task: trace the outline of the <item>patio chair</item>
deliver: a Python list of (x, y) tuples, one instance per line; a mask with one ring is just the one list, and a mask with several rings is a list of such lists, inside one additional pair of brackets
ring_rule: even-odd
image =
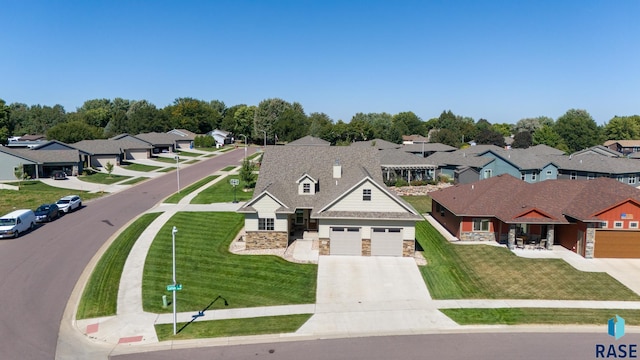
[(547, 243), (547, 239), (542, 239), (538, 244), (537, 249), (540, 249), (545, 250), (546, 248)]
[(523, 249), (525, 248), (524, 239), (521, 237), (517, 237), (516, 240), (516, 248), (520, 248)]

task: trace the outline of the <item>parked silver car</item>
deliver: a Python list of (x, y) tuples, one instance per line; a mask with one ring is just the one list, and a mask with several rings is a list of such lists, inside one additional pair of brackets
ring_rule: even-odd
[(81, 198), (77, 195), (70, 195), (63, 197), (56, 202), (60, 212), (65, 213), (65, 214), (78, 209), (82, 206)]

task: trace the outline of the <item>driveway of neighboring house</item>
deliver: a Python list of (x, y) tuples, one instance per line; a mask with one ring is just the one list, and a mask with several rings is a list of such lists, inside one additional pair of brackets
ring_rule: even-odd
[(588, 260), (596, 263), (600, 270), (604, 271), (638, 294), (640, 294), (640, 259), (621, 259), (597, 258)]
[(430, 329), (454, 328), (458, 325), (437, 310), (431, 299), (424, 281), (413, 258), (389, 257), (320, 256), (318, 266), (318, 277), (315, 315), (295, 333), (302, 334), (325, 334), (358, 335), (374, 333), (380, 334), (389, 333), (417, 333)]

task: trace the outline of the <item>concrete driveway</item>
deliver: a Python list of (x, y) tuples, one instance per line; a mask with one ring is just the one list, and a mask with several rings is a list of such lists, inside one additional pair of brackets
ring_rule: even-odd
[(382, 257), (319, 256), (316, 310), (312, 318), (297, 331), (298, 334), (323, 334), (355, 336), (374, 333), (381, 334), (416, 333), (435, 328), (456, 328), (456, 324), (436, 309), (416, 264), (414, 258)]
[(604, 271), (638, 294), (640, 295), (640, 259), (613, 259), (597, 258), (588, 260), (595, 263), (598, 267), (600, 271)]

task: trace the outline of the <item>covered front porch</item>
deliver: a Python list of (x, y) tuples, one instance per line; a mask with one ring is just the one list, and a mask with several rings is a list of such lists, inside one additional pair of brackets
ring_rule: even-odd
[(409, 183), (416, 181), (433, 181), (435, 178), (436, 167), (432, 165), (387, 165), (382, 167), (384, 180), (386, 184), (393, 183), (399, 180), (403, 180)]

